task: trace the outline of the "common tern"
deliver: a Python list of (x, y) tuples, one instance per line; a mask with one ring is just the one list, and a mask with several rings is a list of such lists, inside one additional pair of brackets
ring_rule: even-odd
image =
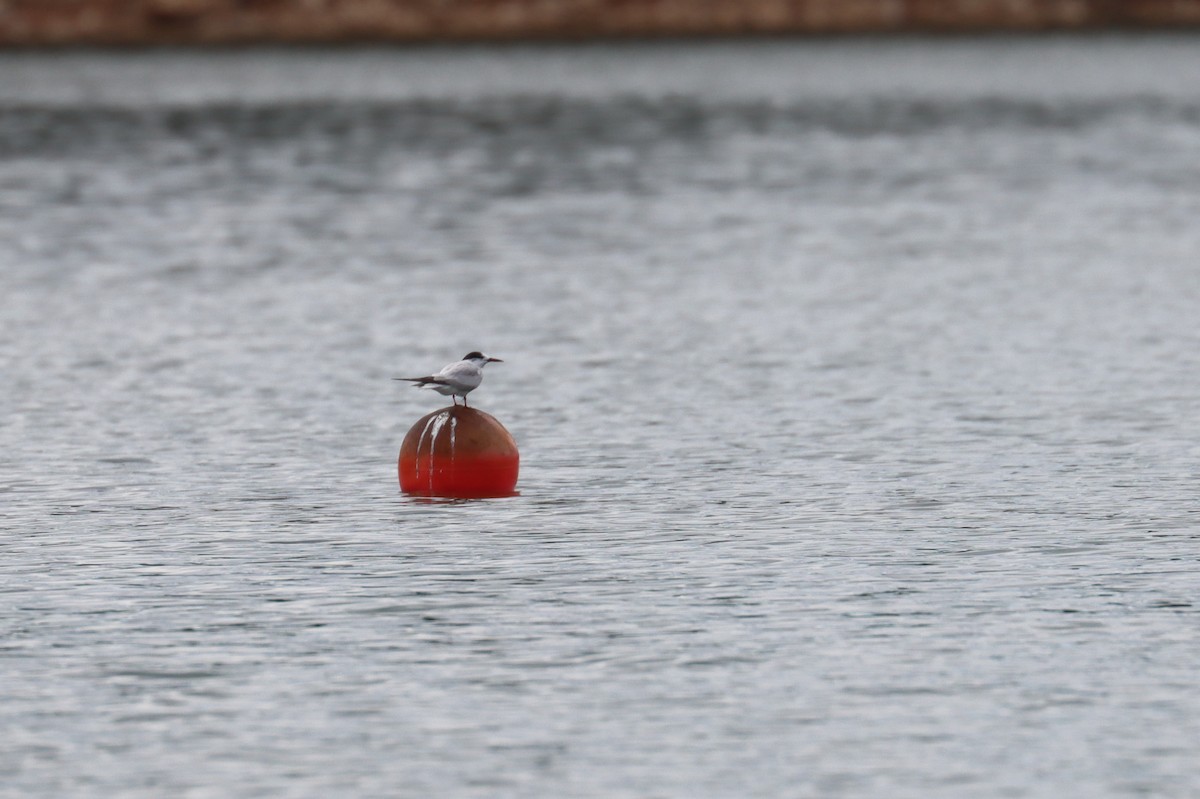
[(462, 360), (445, 366), (435, 374), (417, 378), (393, 378), (397, 380), (414, 382), (416, 387), (427, 387), (443, 395), (452, 396), (452, 400), (457, 406), (457, 397), (462, 397), (464, 407), (468, 406), (466, 395), (479, 386), (482, 380), (482, 370), (487, 363), (504, 361), (486, 355), (478, 351), (473, 351), (464, 356)]

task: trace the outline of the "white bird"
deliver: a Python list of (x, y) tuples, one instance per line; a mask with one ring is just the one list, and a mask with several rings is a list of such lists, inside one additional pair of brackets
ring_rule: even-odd
[(464, 408), (467, 404), (466, 395), (481, 384), (483, 367), (489, 362), (504, 362), (500, 359), (491, 357), (477, 351), (473, 351), (464, 356), (462, 360), (445, 366), (435, 374), (417, 378), (392, 378), (398, 380), (414, 382), (416, 387), (427, 387), (443, 395), (452, 396), (452, 400), (457, 406), (457, 397), (462, 397)]

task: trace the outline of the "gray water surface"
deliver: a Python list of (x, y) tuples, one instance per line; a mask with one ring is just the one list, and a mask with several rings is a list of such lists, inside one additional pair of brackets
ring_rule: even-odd
[[(1193, 797), (1200, 794), (1200, 578), (1200, 82), (1200, 39), (1147, 37), (676, 44), (541, 48), (0, 54), (0, 796), (39, 797)], [(389, 379), (434, 369), (474, 348), (501, 356), (470, 401), (504, 421), (522, 448), (519, 498), (431, 505), (399, 495), (394, 461), (405, 430), (442, 400)]]

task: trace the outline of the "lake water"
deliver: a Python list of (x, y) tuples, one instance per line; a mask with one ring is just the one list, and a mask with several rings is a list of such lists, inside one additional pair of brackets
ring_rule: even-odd
[[(1197, 797), (1200, 789), (1200, 118), (1200, 39), (1183, 37), (800, 40), (561, 47), (0, 53), (0, 795), (7, 797)], [(522, 447), (519, 498), (429, 505), (399, 494), (394, 460), (407, 427), (444, 401), (389, 378), (425, 373), (478, 348), (500, 357), (470, 401), (502, 420)]]

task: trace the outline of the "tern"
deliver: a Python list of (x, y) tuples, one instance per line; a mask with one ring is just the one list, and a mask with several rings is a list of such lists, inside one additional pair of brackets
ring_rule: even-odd
[(417, 378), (394, 378), (392, 379), (413, 382), (417, 388), (427, 387), (443, 395), (450, 395), (457, 406), (457, 397), (462, 397), (464, 407), (468, 406), (466, 395), (481, 384), (483, 367), (488, 363), (504, 361), (486, 355), (478, 351), (473, 351), (464, 356), (462, 360), (445, 366), (435, 374)]

